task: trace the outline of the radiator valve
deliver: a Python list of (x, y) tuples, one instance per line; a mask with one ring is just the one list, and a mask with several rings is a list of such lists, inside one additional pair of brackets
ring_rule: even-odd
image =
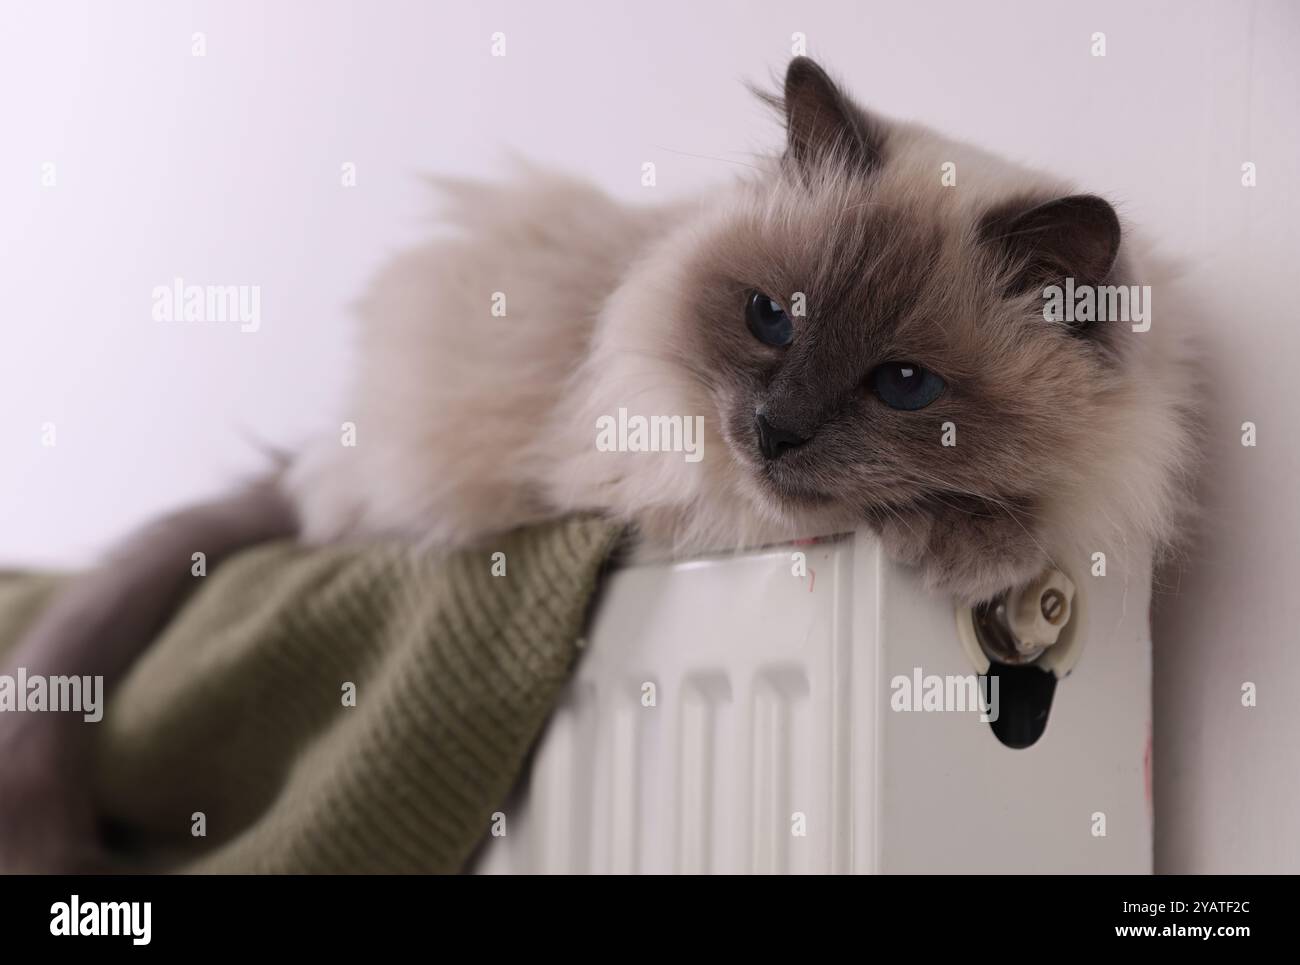
[(976, 607), (973, 613), (980, 646), (990, 658), (1003, 664), (1018, 665), (1034, 662), (1060, 640), (1063, 631), (1073, 617), (1076, 589), (1072, 581), (1061, 571), (1052, 567), (1026, 586), (1012, 590), (990, 602)]

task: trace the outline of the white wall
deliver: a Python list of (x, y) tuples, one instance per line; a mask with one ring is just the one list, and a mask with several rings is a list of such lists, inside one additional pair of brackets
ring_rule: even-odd
[[(1300, 516), (1292, 492), (1300, 451), (1292, 420), (1300, 327), (1285, 285), (1299, 245), (1299, 8), (1285, 3), (796, 3), (659, 0), (652, 4), (315, 2), (79, 3), (7, 0), (0, 35), (0, 288), (7, 300), (0, 354), (0, 562), (81, 563), (130, 524), (214, 490), (258, 464), (252, 440), (289, 446), (332, 417), (347, 354), (347, 307), (380, 257), (424, 232), (430, 205), (419, 172), (490, 173), (511, 150), (592, 176), (619, 196), (650, 201), (717, 182), (779, 134), (740, 82), (763, 79), (787, 60), (793, 31), (866, 102), (1076, 177), (1188, 259), (1207, 311), (1212, 364), (1207, 537), (1180, 574), (1181, 595), (1162, 611), (1157, 662), (1158, 865), (1168, 871), (1300, 870), (1300, 711), (1290, 696), (1300, 677), (1293, 578), (1300, 573)], [(192, 283), (261, 285), (263, 327), (253, 335), (215, 324), (168, 325), (151, 320), (152, 288), (179, 275)], [(1239, 688), (1248, 679), (1260, 686), (1258, 707), (1242, 708)], [(640, 164), (657, 163), (658, 188), (639, 186)], [(1258, 423), (1259, 446), (1240, 446), (1242, 421)], [(1258, 187), (1240, 186), (1241, 162), (1258, 164)], [(488, 56), (493, 31), (506, 33), (507, 57)], [(341, 188), (340, 165), (355, 162), (359, 185)], [(1107, 57), (1090, 56), (1092, 32), (1106, 32)], [(206, 34), (207, 56), (190, 56), (193, 33)], [(56, 424), (57, 446), (40, 445), (45, 422)], [(43, 163), (54, 163), (57, 185), (41, 186)]]

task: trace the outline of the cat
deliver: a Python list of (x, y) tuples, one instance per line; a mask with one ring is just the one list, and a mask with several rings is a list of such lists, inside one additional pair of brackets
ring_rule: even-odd
[[(355, 447), (328, 436), (303, 452), (285, 476), (309, 542), (388, 533), (454, 546), (474, 545), (495, 532), (570, 512), (599, 512), (633, 524), (645, 550), (673, 554), (732, 549), (869, 527), (934, 589), (972, 603), (1035, 577), (1057, 555), (1070, 559), (1128, 541), (1166, 547), (1177, 534), (1192, 442), (1193, 360), (1172, 320), (1138, 334), (1121, 322), (1049, 323), (1042, 318), (1044, 287), (1070, 279), (1077, 285), (1152, 283), (1155, 272), (1107, 202), (914, 125), (892, 122), (859, 108), (814, 61), (798, 57), (787, 68), (783, 96), (768, 98), (785, 116), (788, 141), (783, 155), (697, 202), (651, 207), (620, 205), (589, 184), (530, 170), (506, 186), (446, 181), (446, 219), (460, 234), (401, 256), (384, 270), (359, 308), (363, 326), (349, 420), (357, 429)], [(605, 451), (595, 445), (597, 424), (623, 410), (649, 417), (703, 418), (703, 457)], [(941, 183), (945, 161), (960, 172), (959, 188)], [(490, 312), (494, 293), (504, 297), (505, 314)], [(919, 393), (891, 405), (889, 393)]]
[[(619, 204), (588, 183), (527, 167), (503, 185), (441, 179), (447, 235), (384, 267), (361, 304), (355, 382), (344, 417), (350, 445), (331, 431), (293, 456), (275, 476), (222, 501), (179, 514), (130, 544), (42, 615), (7, 663), (32, 667), (78, 667), (90, 650), (117, 677), (184, 592), (173, 570), (198, 542), (218, 540), (218, 556), (264, 539), (293, 535), (311, 544), (392, 536), (444, 548), (486, 546), (496, 533), (563, 514), (596, 512), (628, 524), (648, 557), (724, 551), (869, 528), (892, 557), (916, 568), (934, 591), (971, 604), (1031, 580), (1052, 563), (1077, 570), (1092, 552), (1173, 546), (1186, 521), (1195, 449), (1195, 358), (1167, 305), (1151, 325), (1044, 318), (1044, 292), (1052, 286), (1150, 285), (1163, 296), (1169, 276), (1105, 200), (909, 123), (893, 121), (859, 107), (816, 63), (802, 56), (789, 63), (781, 95), (762, 95), (785, 119), (786, 147), (744, 176), (695, 200), (650, 206)], [(88, 803), (41, 806), (71, 782), (84, 748), (28, 722), (21, 764), (0, 781), (0, 826), (25, 832), (0, 834), (0, 867), (94, 866)], [(601, 425), (628, 414), (701, 425), (698, 459), (673, 451), (613, 451), (597, 442)]]

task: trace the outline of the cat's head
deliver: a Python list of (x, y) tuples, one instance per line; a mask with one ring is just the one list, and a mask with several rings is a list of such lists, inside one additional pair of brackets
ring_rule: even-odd
[(1121, 224), (1110, 204), (919, 128), (874, 117), (849, 99), (813, 61), (799, 57), (788, 67), (782, 96), (769, 98), (783, 113), (788, 139), (783, 156), (693, 227), (690, 244), (679, 249), (682, 282), (666, 311), (680, 355), (703, 387), (727, 450), (731, 487), (765, 517), (782, 520), (790, 531), (875, 527), (895, 556), (922, 566), (931, 585), (973, 601), (1034, 577), (1049, 560), (1062, 498), (1095, 468), (1100, 440), (1132, 414), (1131, 332), (1124, 323), (1044, 321), (1044, 288), (1071, 278), (1076, 286), (1116, 283), (1126, 274)]

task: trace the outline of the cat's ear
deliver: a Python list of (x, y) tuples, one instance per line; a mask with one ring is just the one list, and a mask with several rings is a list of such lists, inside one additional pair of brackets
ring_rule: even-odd
[(1073, 278), (1075, 285), (1099, 285), (1105, 282), (1118, 255), (1122, 234), (1119, 219), (1111, 205), (1095, 195), (1073, 195), (1038, 203), (1022, 201), (1009, 202), (989, 212), (982, 220), (979, 229), (982, 242), (996, 247), (1010, 268), (1010, 276), (1005, 292), (1008, 296), (1041, 290), (1049, 285), (1062, 285), (1067, 278)]
[(820, 66), (809, 58), (800, 56), (791, 61), (785, 76), (782, 98), (766, 98), (783, 112), (787, 130), (787, 157), (806, 170), (826, 158), (841, 161), (864, 172), (869, 172), (881, 163), (883, 135), (880, 125), (841, 91)]

